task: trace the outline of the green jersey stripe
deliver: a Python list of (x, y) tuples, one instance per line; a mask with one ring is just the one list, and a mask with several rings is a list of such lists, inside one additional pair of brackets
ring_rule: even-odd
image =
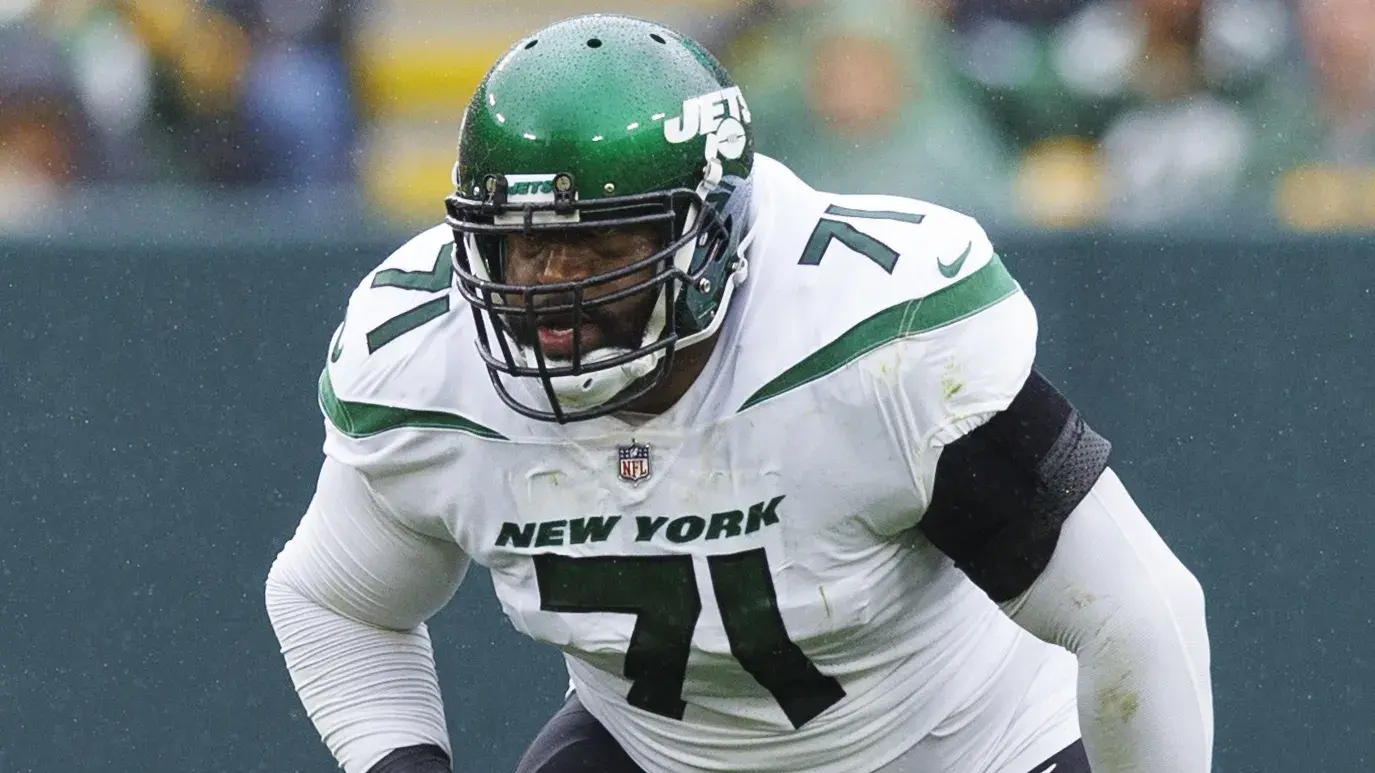
[(923, 298), (910, 300), (885, 309), (854, 326), (839, 337), (769, 382), (749, 397), (739, 409), (741, 411), (811, 382), (839, 369), (867, 353), (895, 340), (929, 332), (954, 323), (985, 310), (1019, 291), (1019, 287), (995, 253), (989, 263), (965, 279)]
[(340, 400), (335, 394), (327, 367), (320, 376), (318, 389), (319, 405), (326, 418), (340, 431), (353, 438), (365, 438), (387, 431), (404, 428), (419, 429), (444, 429), (465, 432), (481, 438), (503, 440), (505, 436), (460, 415), (436, 411), (420, 411), (365, 403)]

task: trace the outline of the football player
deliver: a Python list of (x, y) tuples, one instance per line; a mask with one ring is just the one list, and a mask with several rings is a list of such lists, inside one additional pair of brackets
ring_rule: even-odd
[(416, 236), (365, 277), (352, 296), (318, 384), (326, 451), (313, 501), (267, 578), (266, 604), (294, 685), (317, 731), (347, 773), (438, 773), (464, 753), (450, 745), (425, 621), (451, 599), (471, 561), (488, 568), (504, 610), (517, 631), (563, 650), (571, 685), (565, 704), (527, 748), (518, 773), (726, 771), (860, 773), (1207, 773), (1214, 731), (1202, 590), (1143, 516), (1109, 465), (1109, 445), (1035, 369), (1037, 322), (1032, 306), (973, 219), (917, 199), (819, 192), (753, 147), (749, 105), (714, 58), (693, 41), (660, 25), (618, 16), (585, 16), (544, 28), (518, 43), (492, 67), (464, 114), (445, 223)]

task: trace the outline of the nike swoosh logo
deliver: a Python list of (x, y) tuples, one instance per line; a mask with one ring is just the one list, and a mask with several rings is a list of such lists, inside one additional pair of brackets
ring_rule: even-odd
[(1050, 773), (1058, 767), (1058, 763), (1053, 763), (1048, 767), (1038, 773)]
[(954, 262), (947, 264), (937, 259), (938, 268), (942, 276), (949, 278), (953, 278), (957, 276), (962, 268), (972, 249), (972, 241), (966, 247), (962, 254)]
[(330, 363), (337, 362), (342, 354), (343, 343), (342, 339), (343, 327), (343, 322), (336, 332), (334, 345), (330, 354)]

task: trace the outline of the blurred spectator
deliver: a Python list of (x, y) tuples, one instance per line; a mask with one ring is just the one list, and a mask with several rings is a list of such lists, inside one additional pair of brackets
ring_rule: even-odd
[(1214, 219), (1241, 207), (1262, 210), (1275, 177), (1298, 156), (1307, 137), (1310, 109), (1300, 67), (1292, 60), (1292, 26), (1281, 0), (1101, 0), (1082, 9), (1064, 22), (1044, 30), (991, 17), (973, 26), (966, 37), (965, 72), (982, 88), (987, 105), (1024, 153), (1018, 180), (1018, 204), (1024, 217), (1040, 225), (1075, 226), (1101, 219), (1120, 225), (1149, 225)]
[(1044, 27), (1061, 22), (1088, 4), (1089, 0), (955, 0), (950, 15), (958, 28), (975, 26), (984, 21), (992, 19), (1038, 27)]
[(1306, 152), (1305, 163), (1288, 173), (1278, 191), (1277, 207), (1285, 223), (1308, 230), (1350, 227), (1375, 228), (1375, 4), (1368, 0), (1301, 0), (1299, 5), (1304, 37), (1316, 83), (1318, 109), (1315, 135)]
[(356, 119), (344, 49), (351, 21), (349, 11), (355, 5), (341, 0), (218, 0), (218, 5), (246, 29), (254, 53), (244, 73), (239, 108), (242, 113), (245, 155), (241, 160), (247, 180), (294, 186), (340, 184), (353, 180)]
[(352, 5), (340, 0), (29, 0), (0, 7), (0, 30), (17, 42), (5, 44), (1, 78), (25, 80), (24, 95), (35, 93), (32, 83), (40, 80), (49, 91), (60, 87), (65, 114), (80, 116), (82, 160), (66, 176), (84, 183), (162, 182), (291, 187), (344, 184), (353, 180), (356, 125), (349, 72), (344, 54)]
[(936, 7), (907, 0), (822, 0), (778, 6), (748, 47), (731, 47), (725, 56), (752, 107), (760, 151), (780, 158), (809, 180), (837, 192), (883, 191), (922, 198), (992, 220), (1003, 214), (1007, 206), (1009, 157), (1001, 139), (994, 133), (948, 69), (948, 33)]
[(355, 123), (348, 73), (343, 52), (348, 29), (347, 6), (327, 0), (122, 0), (121, 5), (150, 49), (158, 66), (162, 97), (155, 114), (202, 180), (234, 184), (294, 186), (343, 183), (352, 179)]
[(1375, 164), (1375, 4), (1369, 0), (1303, 0), (1300, 5), (1305, 37), (1318, 81), (1319, 108), (1324, 125), (1321, 137), (1315, 148), (1314, 159), (1336, 164), (1370, 166)]
[(79, 177), (91, 164), (90, 124), (77, 93), (76, 85), (57, 45), (27, 25), (11, 24), (0, 28), (0, 88), (0, 230), (20, 230), (38, 226), (61, 196), (65, 187)]

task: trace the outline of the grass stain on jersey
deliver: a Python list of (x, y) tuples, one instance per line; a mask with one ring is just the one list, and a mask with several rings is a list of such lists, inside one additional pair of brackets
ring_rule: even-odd
[(1111, 716), (1119, 718), (1123, 724), (1129, 724), (1137, 713), (1140, 707), (1140, 697), (1138, 691), (1123, 689), (1123, 683), (1103, 689), (1099, 696), (1100, 713), (1105, 716)]
[(942, 392), (944, 399), (948, 401), (952, 399), (962, 391), (965, 385), (963, 381), (956, 376), (956, 366), (954, 362), (949, 362), (945, 365), (941, 380), (942, 388)]

